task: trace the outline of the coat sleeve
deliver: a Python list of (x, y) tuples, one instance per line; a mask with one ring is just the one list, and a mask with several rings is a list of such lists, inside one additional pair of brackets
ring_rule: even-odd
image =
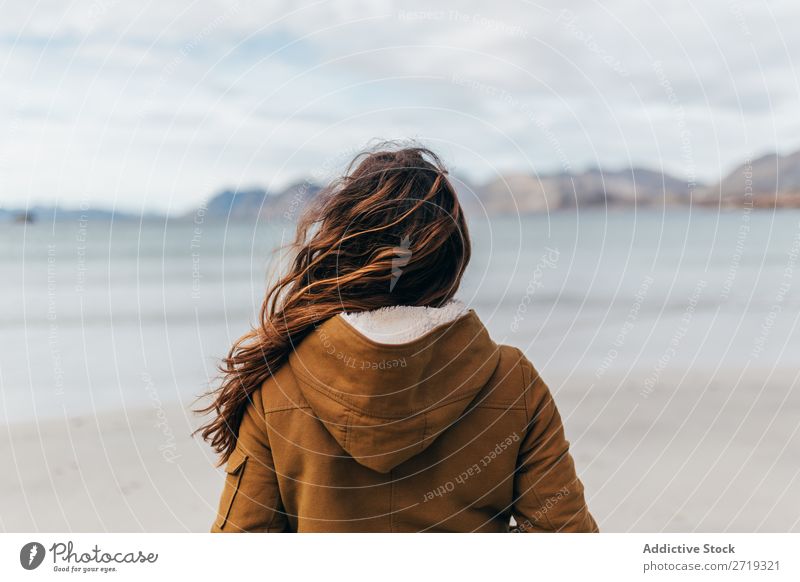
[(287, 521), (280, 495), (272, 454), (267, 436), (266, 422), (261, 399), (261, 391), (256, 389), (244, 414), (239, 430), (237, 445), (227, 462), (225, 469), (225, 484), (221, 495), (217, 517), (210, 532), (283, 532), (287, 530)]
[(519, 452), (514, 483), (514, 502), (512, 513), (517, 523), (517, 530), (521, 532), (598, 532), (598, 527), (587, 507), (584, 495), (584, 488), (576, 473), (574, 462), (569, 452), (569, 444), (565, 437), (562, 421), (550, 391), (533, 366), (520, 352), (528, 420), (527, 431)]

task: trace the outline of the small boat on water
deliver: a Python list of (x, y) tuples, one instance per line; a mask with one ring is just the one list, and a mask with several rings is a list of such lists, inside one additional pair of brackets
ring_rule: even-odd
[(13, 219), (15, 223), (35, 223), (35, 215), (29, 211), (24, 211), (26, 212), (21, 212), (15, 215)]

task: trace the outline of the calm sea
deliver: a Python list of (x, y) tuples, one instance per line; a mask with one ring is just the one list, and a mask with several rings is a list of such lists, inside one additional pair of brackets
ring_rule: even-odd
[[(732, 211), (724, 213), (696, 210), (567, 212), (521, 218), (474, 219), (472, 226), (474, 257), (459, 296), (481, 315), (497, 341), (521, 346), (553, 386), (580, 381), (597, 386), (623, 379), (643, 397), (662, 388), (668, 377), (701, 370), (711, 379), (746, 369), (761, 374), (794, 374), (800, 366), (800, 336), (796, 329), (800, 304), (800, 212)], [(291, 235), (291, 225), (279, 223), (253, 225), (213, 223), (198, 216), (198, 221), (41, 221), (31, 225), (0, 224), (0, 423), (88, 413), (114, 408), (149, 406), (154, 401), (185, 401), (202, 392), (215, 372), (215, 362), (253, 320), (260, 304), (276, 244)]]

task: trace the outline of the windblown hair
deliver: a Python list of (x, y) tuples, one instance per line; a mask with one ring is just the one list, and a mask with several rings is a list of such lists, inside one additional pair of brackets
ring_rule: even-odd
[(442, 306), (455, 295), (472, 252), (465, 218), (454, 189), (438, 156), (422, 147), (393, 148), (386, 143), (380, 148), (357, 155), (344, 175), (320, 192), (298, 223), (292, 259), (287, 272), (267, 291), (256, 327), (236, 341), (220, 365), (221, 383), (211, 394), (213, 402), (198, 412), (214, 416), (198, 430), (225, 462), (235, 448), (241, 419), (254, 391), (284, 364), (292, 350), (319, 324), (342, 312), (360, 312), (393, 305)]

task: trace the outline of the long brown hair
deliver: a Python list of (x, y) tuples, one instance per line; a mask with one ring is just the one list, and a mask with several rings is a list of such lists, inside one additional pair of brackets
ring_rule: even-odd
[(198, 412), (214, 416), (198, 430), (225, 462), (235, 448), (239, 426), (252, 393), (284, 364), (292, 349), (320, 323), (341, 312), (358, 312), (394, 305), (441, 306), (454, 296), (472, 252), (466, 222), (455, 191), (439, 158), (429, 149), (418, 147), (397, 148), (387, 144), (356, 156), (344, 176), (321, 191), (298, 222), (293, 258), (286, 273), (267, 291), (256, 327), (235, 342), (220, 366), (221, 384), (211, 394), (213, 402)]

